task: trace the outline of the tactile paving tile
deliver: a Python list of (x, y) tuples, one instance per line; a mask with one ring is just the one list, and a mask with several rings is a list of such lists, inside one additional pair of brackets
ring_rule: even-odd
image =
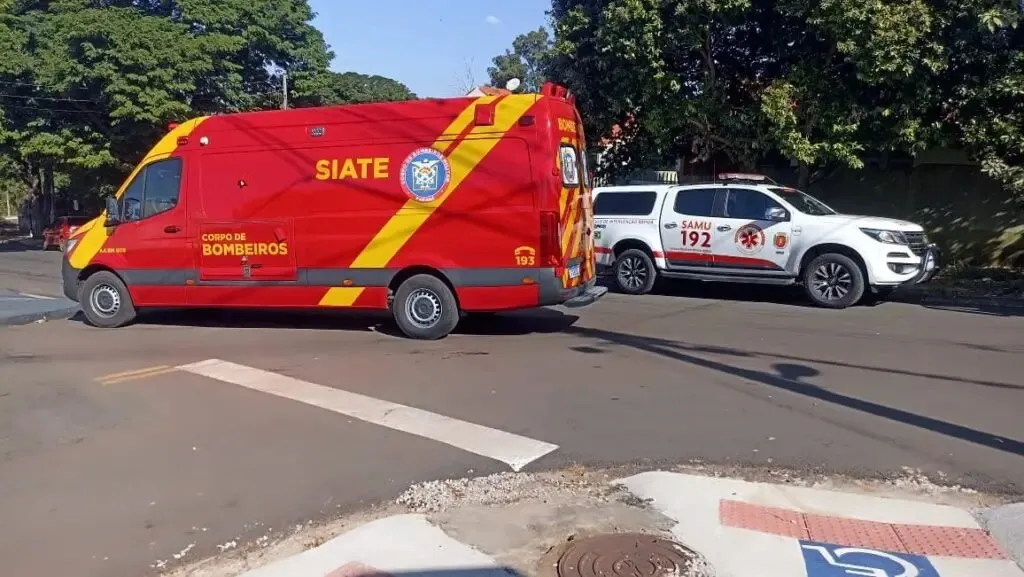
[(908, 552), (917, 554), (982, 559), (1008, 559), (1008, 555), (993, 537), (984, 531), (979, 529), (899, 524), (892, 526)]
[(974, 559), (1007, 560), (1009, 556), (996, 540), (982, 529), (874, 522), (842, 517), (802, 513), (798, 511), (757, 505), (723, 498), (719, 505), (720, 522), (724, 526), (746, 529), (775, 535), (851, 547), (869, 548), (892, 552)]
[(804, 516), (810, 540), (838, 545), (870, 548), (893, 552), (907, 552), (892, 525), (885, 523), (873, 522), (847, 518), (829, 516), (805, 514)]
[(745, 529), (782, 536), (800, 539), (808, 539), (808, 533), (801, 512), (777, 508), (767, 507), (737, 501), (722, 499), (720, 503), (719, 512), (721, 523), (726, 526)]

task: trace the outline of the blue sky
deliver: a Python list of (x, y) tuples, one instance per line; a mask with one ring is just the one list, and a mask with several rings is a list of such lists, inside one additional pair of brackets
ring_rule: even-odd
[(309, 0), (317, 16), (314, 23), (322, 32), (335, 54), (332, 70), (349, 71), (391, 77), (405, 84), (420, 97), (455, 96), (467, 75), (466, 68), (470, 64), (476, 84), (487, 84), (486, 70), (493, 57), (504, 52), (518, 35), (546, 24), (545, 11), (551, 7), (549, 0)]

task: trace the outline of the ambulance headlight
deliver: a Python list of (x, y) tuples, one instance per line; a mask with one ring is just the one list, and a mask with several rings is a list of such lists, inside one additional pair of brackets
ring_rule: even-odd
[(73, 238), (66, 241), (65, 252), (66, 254), (70, 254), (74, 247), (78, 244), (79, 240), (78, 238)]

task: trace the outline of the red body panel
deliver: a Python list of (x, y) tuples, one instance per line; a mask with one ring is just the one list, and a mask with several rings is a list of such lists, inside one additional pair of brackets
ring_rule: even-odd
[[(580, 162), (573, 171), (585, 176), (582, 124), (571, 102), (549, 95), (509, 95), (238, 114), (197, 119), (187, 132), (176, 129), (172, 143), (162, 142), (142, 165), (169, 158), (181, 159), (180, 193), (175, 207), (101, 231), (103, 216), (84, 227), (70, 260), (77, 270), (97, 265), (122, 274), (137, 306), (316, 307), (386, 308), (395, 280), (410, 271), (433, 270), (450, 282), (464, 310), (506, 310), (558, 303), (565, 291), (592, 280), (595, 271), (589, 181), (568, 189), (563, 183), (559, 149), (563, 142), (575, 147)], [(558, 254), (542, 263), (541, 215), (543, 211), (558, 212)], [(445, 185), (434, 199), (417, 198), (410, 186), (432, 175)], [(118, 194), (121, 199), (144, 172), (141, 165)], [(570, 279), (568, 265), (579, 265), (580, 274)], [(544, 284), (545, 274), (558, 284)], [(430, 148), (426, 157), (414, 155)]]

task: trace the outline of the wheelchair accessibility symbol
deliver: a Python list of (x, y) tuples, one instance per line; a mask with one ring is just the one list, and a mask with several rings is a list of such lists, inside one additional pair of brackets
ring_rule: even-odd
[(801, 548), (808, 577), (939, 577), (938, 573), (927, 558), (923, 556), (883, 551), (857, 547), (847, 547), (824, 543), (800, 541)]

